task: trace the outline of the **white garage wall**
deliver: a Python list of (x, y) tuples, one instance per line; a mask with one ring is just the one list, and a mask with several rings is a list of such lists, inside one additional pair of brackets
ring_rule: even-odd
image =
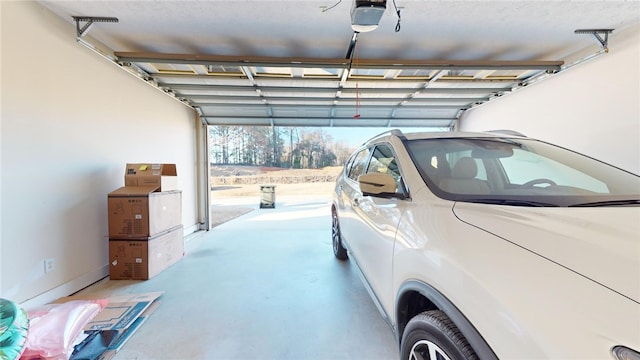
[(510, 129), (519, 131), (529, 136), (552, 142), (600, 159), (640, 175), (640, 24), (631, 28), (614, 31), (609, 37), (609, 52), (558, 74), (548, 79), (467, 112), (461, 120), (459, 129), (465, 131), (475, 131), (495, 129)]
[[(183, 223), (187, 233), (196, 229), (196, 117), (193, 110), (137, 79), (79, 44), (75, 40), (75, 26), (65, 22), (34, 2), (1, 2), (1, 180), (0, 297), (23, 303), (45, 302), (74, 292), (108, 275), (108, 243), (107, 194), (123, 185), (125, 164), (129, 162), (177, 163), (179, 184), (183, 193)], [(44, 258), (55, 258), (55, 271), (44, 274)]]

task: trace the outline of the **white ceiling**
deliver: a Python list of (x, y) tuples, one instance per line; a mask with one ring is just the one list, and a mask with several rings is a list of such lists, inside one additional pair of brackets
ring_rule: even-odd
[(233, 124), (323, 126), (450, 126), (461, 112), (546, 74), (564, 69), (557, 62), (573, 61), (572, 56), (585, 48), (601, 49), (594, 35), (573, 33), (577, 29), (614, 29), (614, 33), (640, 21), (640, 1), (457, 1), (395, 0), (401, 15), (400, 31), (395, 31), (398, 20), (393, 0), (389, 0), (378, 29), (358, 35), (352, 61), (345, 59), (354, 33), (350, 26), (351, 0), (319, 0), (147, 1), (57, 1), (38, 1), (75, 27), (73, 16), (117, 17), (118, 23), (94, 23), (82, 38), (89, 43), (104, 44), (114, 60), (197, 109), (208, 124)]

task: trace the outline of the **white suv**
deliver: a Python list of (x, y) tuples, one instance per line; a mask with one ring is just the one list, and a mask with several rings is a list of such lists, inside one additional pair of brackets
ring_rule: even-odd
[(365, 286), (398, 339), (402, 359), (640, 359), (640, 180), (638, 176), (577, 153), (534, 139), (502, 133), (423, 133), (405, 134), (395, 129), (369, 140), (351, 156), (337, 180), (332, 208), (333, 253), (340, 260), (352, 259), (363, 276)]

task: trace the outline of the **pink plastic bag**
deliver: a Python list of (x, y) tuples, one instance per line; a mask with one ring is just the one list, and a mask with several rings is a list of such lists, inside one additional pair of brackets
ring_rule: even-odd
[(58, 304), (48, 304), (28, 312), (30, 326), (27, 335), (25, 350), (20, 359), (24, 360), (41, 359), (56, 360), (69, 359), (73, 351), (74, 341), (83, 332), (83, 328), (107, 305), (108, 299), (98, 300), (75, 300)]

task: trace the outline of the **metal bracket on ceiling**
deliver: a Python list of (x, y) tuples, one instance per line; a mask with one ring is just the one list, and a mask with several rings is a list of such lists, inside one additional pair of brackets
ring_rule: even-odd
[(115, 17), (104, 17), (82, 16), (72, 16), (76, 23), (77, 35), (78, 39), (79, 38), (84, 36), (95, 22), (106, 22), (115, 23), (119, 22), (119, 19)]
[(350, 70), (353, 60), (354, 52), (359, 32), (356, 31), (355, 30), (351, 39), (347, 50), (346, 59), (349, 60), (348, 70)]
[(162, 86), (150, 75), (144, 70), (137, 66), (133, 63), (125, 61), (121, 61), (118, 57), (114, 55), (112, 50), (106, 51), (88, 41), (83, 38), (94, 23), (99, 22), (105, 22), (116, 23), (120, 20), (115, 17), (72, 16), (76, 23), (77, 34), (76, 41), (111, 62), (119, 66), (126, 71), (155, 88), (162, 91), (173, 98), (190, 107), (195, 108), (188, 99), (176, 95), (174, 90)]
[(608, 51), (608, 36), (614, 29), (578, 29), (573, 32), (579, 34), (589, 34), (593, 35), (595, 39), (599, 42), (600, 45), (603, 50)]

